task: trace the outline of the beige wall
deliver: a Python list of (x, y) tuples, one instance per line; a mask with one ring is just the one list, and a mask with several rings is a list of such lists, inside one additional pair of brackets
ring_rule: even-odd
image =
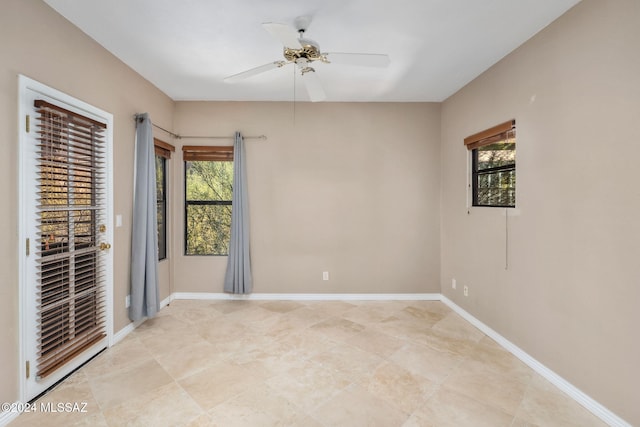
[[(115, 271), (114, 276), (114, 330), (118, 331), (128, 323), (124, 300), (128, 287), (132, 193), (134, 128), (133, 113), (148, 111), (156, 123), (171, 127), (174, 102), (143, 79), (39, 0), (3, 0), (0, 15), (0, 130), (0, 144), (3, 154), (0, 158), (0, 181), (5, 183), (0, 189), (0, 221), (3, 225), (0, 243), (0, 385), (0, 402), (10, 402), (18, 399), (18, 252), (18, 191), (18, 145), (17, 112), (18, 74), (22, 74), (114, 114), (114, 127), (115, 213), (123, 215), (123, 227), (115, 229), (113, 246)], [(162, 291), (164, 299), (168, 294), (168, 284), (165, 279)]]
[[(352, 103), (297, 103), (294, 107), (293, 103), (233, 103), (177, 102), (174, 123), (176, 132), (189, 135), (231, 135), (238, 129), (245, 135), (268, 135), (268, 141), (247, 140), (248, 174), (254, 292), (269, 293), (389, 293), (439, 292), (439, 146), (440, 104)], [(222, 292), (226, 257), (185, 257), (183, 237), (183, 165), (174, 163), (173, 183), (178, 192), (174, 209), (175, 292)], [(231, 141), (178, 140), (177, 144), (231, 144)], [(330, 281), (322, 281), (322, 271), (330, 271)]]
[[(134, 128), (131, 116), (147, 110), (155, 123), (183, 134), (230, 135), (237, 129), (248, 135), (267, 134), (268, 142), (247, 140), (255, 292), (276, 293), (377, 292), (442, 292), (554, 371), (633, 424), (640, 424), (640, 409), (634, 403), (639, 375), (640, 346), (635, 326), (639, 324), (640, 272), (637, 268), (640, 196), (635, 162), (640, 134), (640, 32), (640, 3), (634, 0), (586, 0), (447, 101), (439, 104), (296, 104), (286, 103), (175, 103), (38, 0), (4, 0), (0, 20), (0, 139), (5, 155), (0, 157), (1, 195), (0, 220), (4, 225), (0, 252), (0, 401), (18, 400), (18, 311), (17, 74), (23, 74), (114, 114), (115, 213), (123, 215), (124, 227), (116, 229), (113, 245), (115, 268), (115, 331), (129, 323), (123, 303), (128, 287)], [(473, 208), (467, 213), (467, 153), (462, 144), (463, 137), (513, 117), (518, 121), (518, 206), (509, 215), (509, 267), (505, 270), (505, 218), (502, 210)], [(222, 292), (225, 257), (183, 257), (183, 191), (180, 143), (209, 143), (170, 139), (179, 149), (170, 163), (171, 259), (161, 263), (161, 298), (175, 292)], [(321, 271), (330, 271), (331, 281), (321, 281)], [(470, 287), (470, 297), (460, 295), (464, 284)], [(458, 279), (458, 290), (451, 290), (451, 278)]]
[[(638, 152), (640, 133), (640, 3), (636, 0), (585, 0), (444, 103), (442, 107), (442, 290), (444, 294), (574, 385), (634, 425), (640, 425), (637, 385), (640, 381), (640, 341), (637, 328), (640, 323), (640, 271), (637, 266), (640, 253), (640, 192), (638, 182)], [(517, 207), (508, 218), (509, 269), (505, 271), (505, 209), (473, 208), (467, 213), (467, 153), (461, 140), (466, 136), (512, 118), (517, 120)], [(463, 297), (461, 288), (469, 285), (469, 297)], [(451, 278), (458, 279), (457, 290), (452, 290)]]

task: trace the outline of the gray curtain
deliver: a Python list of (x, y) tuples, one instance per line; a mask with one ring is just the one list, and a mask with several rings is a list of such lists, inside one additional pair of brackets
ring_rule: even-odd
[(155, 153), (152, 130), (152, 124), (147, 113), (136, 115), (135, 167), (131, 259), (131, 280), (129, 318), (133, 321), (154, 316), (159, 309), (158, 274), (157, 215)]
[(249, 217), (246, 172), (246, 162), (244, 142), (240, 133), (236, 131), (234, 145), (234, 166), (232, 214), (229, 253), (224, 285), (224, 291), (236, 294), (247, 294), (252, 292), (252, 280), (250, 256)]

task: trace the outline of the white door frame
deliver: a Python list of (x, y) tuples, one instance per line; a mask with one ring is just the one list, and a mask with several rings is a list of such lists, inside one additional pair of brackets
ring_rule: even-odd
[[(107, 342), (109, 348), (113, 343), (113, 252), (114, 248), (113, 215), (113, 115), (109, 113), (25, 76), (19, 74), (18, 79), (19, 92), (18, 97), (18, 128), (19, 132), (18, 163), (18, 190), (19, 198), (18, 209), (19, 243), (18, 247), (19, 285), (19, 359), (20, 401), (25, 402), (32, 398), (27, 395), (26, 363), (28, 355), (26, 349), (26, 335), (35, 331), (27, 331), (28, 302), (27, 283), (26, 239), (31, 238), (31, 252), (36, 248), (36, 239), (28, 234), (25, 201), (27, 186), (25, 169), (27, 162), (24, 151), (28, 139), (26, 129), (26, 117), (31, 108), (27, 103), (27, 98), (31, 99), (31, 95), (35, 93), (52, 100), (66, 104), (93, 117), (97, 117), (107, 124), (105, 139), (106, 147), (105, 151), (106, 169), (106, 218), (107, 230), (104, 237), (112, 244), (112, 249), (105, 253), (105, 269), (106, 273), (105, 282), (106, 302), (105, 307)], [(35, 126), (35, 117), (32, 117), (30, 126), (33, 133)], [(35, 365), (30, 369), (35, 372)]]

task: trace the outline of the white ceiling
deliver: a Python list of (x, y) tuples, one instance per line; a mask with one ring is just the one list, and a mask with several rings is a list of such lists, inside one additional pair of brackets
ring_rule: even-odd
[[(221, 100), (292, 101), (294, 94), (293, 66), (276, 69), (235, 84), (223, 83), (224, 77), (264, 64), (283, 59), (281, 44), (262, 28), (262, 22), (279, 22), (293, 25), (296, 16), (310, 15), (313, 20), (305, 36), (318, 42), (323, 52), (388, 53), (392, 62), (388, 68), (370, 68), (313, 62), (327, 94), (327, 101), (443, 101), (576, 4), (579, 0), (91, 0), (44, 0), (53, 8), (173, 99), (178, 100)], [(298, 101), (308, 100), (306, 93), (297, 77), (295, 96)]]

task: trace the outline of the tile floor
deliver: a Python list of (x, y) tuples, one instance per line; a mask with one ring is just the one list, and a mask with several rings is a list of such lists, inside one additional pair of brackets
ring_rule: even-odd
[(476, 426), (604, 426), (598, 419), (440, 302), (414, 301), (364, 302), (224, 301), (177, 301), (81, 369), (40, 400), (51, 402), (87, 402), (87, 413), (33, 413), (20, 415), (10, 426), (80, 425), (95, 426), (324, 426)]

